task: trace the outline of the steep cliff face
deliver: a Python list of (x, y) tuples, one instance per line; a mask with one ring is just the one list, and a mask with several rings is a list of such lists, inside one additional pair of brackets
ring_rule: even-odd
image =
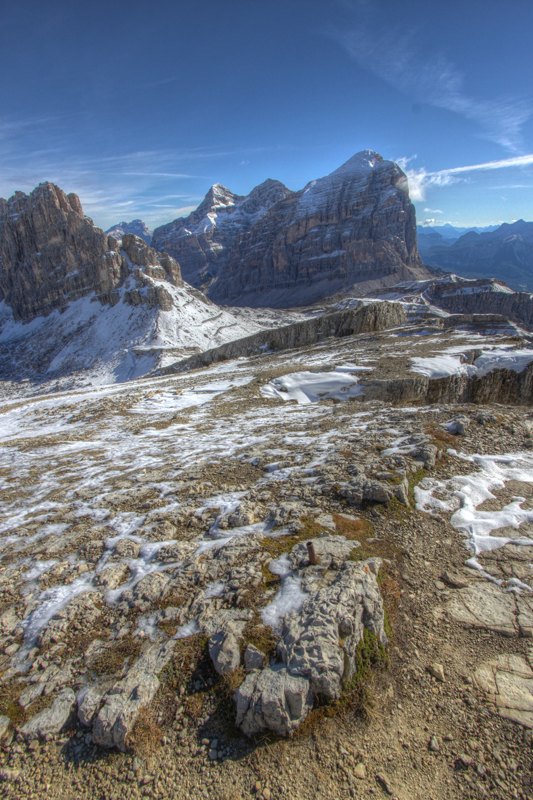
[(154, 230), (152, 243), (155, 248), (168, 253), (184, 265), (184, 276), (187, 281), (200, 288), (209, 287), (223, 271), (234, 242), (257, 223), (277, 201), (292, 194), (280, 181), (267, 180), (245, 196), (236, 195), (220, 184), (213, 185), (198, 208), (185, 218), (181, 218)]
[(27, 320), (65, 306), (71, 302), (94, 292), (102, 302), (116, 302), (116, 288), (122, 285), (135, 266), (146, 267), (148, 276), (164, 279), (177, 286), (182, 284), (179, 266), (168, 254), (158, 254), (141, 239), (131, 234), (125, 234), (122, 239), (122, 251), (117, 240), (94, 226), (92, 220), (84, 216), (79, 198), (74, 194), (67, 195), (51, 182), (41, 183), (29, 196), (19, 191), (7, 201), (0, 201), (0, 300), (4, 299), (15, 320)]
[[(208, 284), (207, 293), (216, 302), (237, 305), (284, 307), (309, 304), (356, 284), (363, 293), (404, 280), (429, 278), (431, 273), (423, 266), (417, 251), (415, 210), (409, 199), (407, 178), (399, 167), (372, 151), (361, 151), (328, 176), (312, 182), (299, 192), (291, 192), (280, 184), (269, 181), (256, 188), (246, 199), (237, 198), (220, 186), (213, 187), (198, 210), (189, 216), (154, 231), (154, 245), (179, 258), (185, 279), (196, 285), (203, 280)], [(253, 197), (257, 208), (256, 213), (243, 213)]]
[(483, 314), (500, 314), (529, 331), (533, 329), (533, 297), (531, 293), (521, 292), (515, 292), (500, 281), (491, 279), (463, 280), (452, 274), (449, 279), (436, 281), (428, 287), (424, 293), (425, 298), (436, 306), (452, 313)]
[(0, 291), (13, 312), (15, 319), (28, 319), (40, 314), (45, 314), (91, 291), (101, 294), (109, 293), (124, 280), (124, 260), (103, 231), (95, 227), (90, 219), (85, 217), (78, 197), (74, 194), (67, 195), (53, 183), (45, 182), (28, 195), (18, 192), (6, 202), (0, 204)]

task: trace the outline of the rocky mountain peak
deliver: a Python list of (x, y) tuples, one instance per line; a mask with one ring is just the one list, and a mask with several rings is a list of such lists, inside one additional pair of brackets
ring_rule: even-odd
[(133, 234), (143, 239), (150, 246), (152, 237), (152, 232), (141, 219), (135, 219), (129, 222), (123, 221), (113, 226), (106, 231), (107, 234), (112, 236), (118, 241), (122, 239), (125, 234)]
[(300, 191), (292, 192), (280, 182), (269, 179), (253, 189), (245, 198), (236, 196), (219, 184), (212, 186), (202, 204), (190, 215), (155, 230), (153, 242), (157, 249), (166, 251), (179, 261), (186, 280), (206, 291), (215, 302), (242, 305), (283, 307), (311, 303), (358, 284), (363, 292), (404, 280), (426, 278), (431, 276), (422, 263), (417, 252), (415, 211), (409, 199), (407, 177), (398, 165), (371, 150), (364, 150), (357, 153), (330, 174), (309, 183)]
[[(70, 303), (92, 293), (104, 303), (118, 302), (117, 288), (122, 286), (131, 272), (140, 266), (143, 274), (138, 277), (144, 287), (153, 279), (168, 282), (176, 286), (182, 286), (179, 264), (168, 254), (160, 254), (148, 246), (144, 239), (131, 233), (122, 233), (122, 252), (117, 239), (96, 227), (91, 220), (85, 216), (78, 195), (66, 194), (52, 182), (44, 182), (29, 194), (17, 192), (7, 201), (0, 201), (0, 300), (5, 300), (15, 320), (28, 320), (66, 306)], [(161, 307), (170, 305), (165, 292), (153, 285), (154, 297)]]

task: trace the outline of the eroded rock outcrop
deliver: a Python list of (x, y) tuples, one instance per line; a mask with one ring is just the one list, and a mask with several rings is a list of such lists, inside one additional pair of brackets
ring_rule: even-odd
[(93, 292), (104, 303), (115, 304), (119, 299), (116, 291), (124, 282), (132, 270), (136, 267), (135, 277), (141, 288), (146, 288), (145, 293), (139, 292), (131, 301), (134, 305), (143, 302), (168, 310), (171, 306), (170, 294), (154, 283), (163, 280), (178, 286), (182, 285), (179, 264), (167, 254), (160, 254), (148, 246), (144, 240), (132, 234), (123, 235), (121, 251), (118, 240), (104, 233), (84, 214), (78, 195), (67, 194), (50, 182), (40, 184), (30, 195), (19, 192), (0, 204), (0, 299), (5, 299), (16, 320), (25, 320), (49, 313)]
[(170, 372), (193, 369), (228, 359), (270, 351), (284, 350), (308, 345), (328, 337), (343, 337), (358, 333), (379, 331), (402, 324), (408, 319), (400, 303), (377, 302), (367, 304), (363, 303), (356, 309), (350, 309), (314, 318), (273, 329), (259, 332), (251, 336), (229, 342), (216, 348), (211, 349), (165, 368), (162, 372)]
[(248, 737), (269, 729), (282, 736), (290, 735), (303, 721), (313, 706), (315, 697), (320, 696), (333, 700), (339, 697), (356, 672), (357, 649), (364, 636), (365, 629), (371, 632), (381, 644), (386, 644), (383, 604), (376, 577), (382, 562), (378, 558), (356, 563), (348, 559), (356, 543), (341, 536), (332, 536), (327, 533), (312, 541), (318, 564), (312, 565), (304, 556), (305, 544), (295, 545), (289, 557), (294, 567), (293, 578), (300, 581), (305, 597), (300, 610), (284, 616), (277, 648), (277, 661), (260, 670), (252, 669), (235, 693), (236, 723)]
[(16, 319), (27, 319), (48, 312), (92, 291), (101, 294), (110, 292), (123, 281), (125, 274), (124, 260), (103, 231), (95, 227), (90, 219), (84, 216), (79, 198), (74, 194), (66, 195), (61, 189), (50, 182), (40, 184), (29, 196), (19, 191), (5, 203), (0, 218), (0, 289)]
[(195, 285), (204, 287), (215, 302), (236, 305), (283, 307), (309, 304), (355, 284), (362, 292), (408, 280), (429, 278), (431, 274), (423, 265), (417, 252), (415, 210), (409, 199), (407, 177), (395, 163), (384, 159), (373, 150), (359, 152), (331, 174), (311, 182), (301, 191), (291, 192), (278, 182), (268, 181), (255, 189), (245, 198), (237, 197), (218, 184), (212, 188), (199, 208), (188, 217), (154, 230), (153, 245), (179, 259), (186, 279)]

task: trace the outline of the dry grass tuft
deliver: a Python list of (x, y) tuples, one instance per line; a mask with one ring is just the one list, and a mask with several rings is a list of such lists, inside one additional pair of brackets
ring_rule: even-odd
[(98, 656), (92, 665), (92, 670), (94, 670), (99, 674), (115, 674), (121, 671), (126, 660), (129, 659), (130, 663), (136, 659), (140, 652), (142, 644), (141, 640), (136, 637), (128, 636), (116, 641), (102, 653)]
[(128, 738), (128, 744), (135, 753), (141, 758), (145, 759), (151, 756), (155, 751), (161, 747), (162, 730), (157, 723), (155, 715), (152, 709), (145, 707), (140, 710), (131, 733)]
[(235, 691), (242, 683), (246, 676), (246, 674), (243, 667), (239, 667), (235, 670), (227, 675), (222, 676), (222, 688), (224, 693), (228, 698), (232, 698)]

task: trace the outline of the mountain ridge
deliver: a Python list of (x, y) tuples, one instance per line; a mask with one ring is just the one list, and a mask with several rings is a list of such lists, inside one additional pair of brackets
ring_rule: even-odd
[[(295, 193), (277, 181), (267, 180), (242, 199), (218, 184), (211, 188), (200, 206), (193, 213), (154, 230), (154, 246), (179, 260), (186, 280), (201, 288), (217, 303), (236, 305), (286, 307), (310, 304), (354, 284), (360, 284), (362, 292), (403, 280), (428, 277), (429, 273), (419, 257), (416, 244), (415, 211), (409, 199), (407, 177), (395, 163), (384, 159), (372, 150), (359, 152), (330, 174), (311, 182)], [(215, 186), (227, 193), (224, 208), (220, 211), (212, 201)]]

